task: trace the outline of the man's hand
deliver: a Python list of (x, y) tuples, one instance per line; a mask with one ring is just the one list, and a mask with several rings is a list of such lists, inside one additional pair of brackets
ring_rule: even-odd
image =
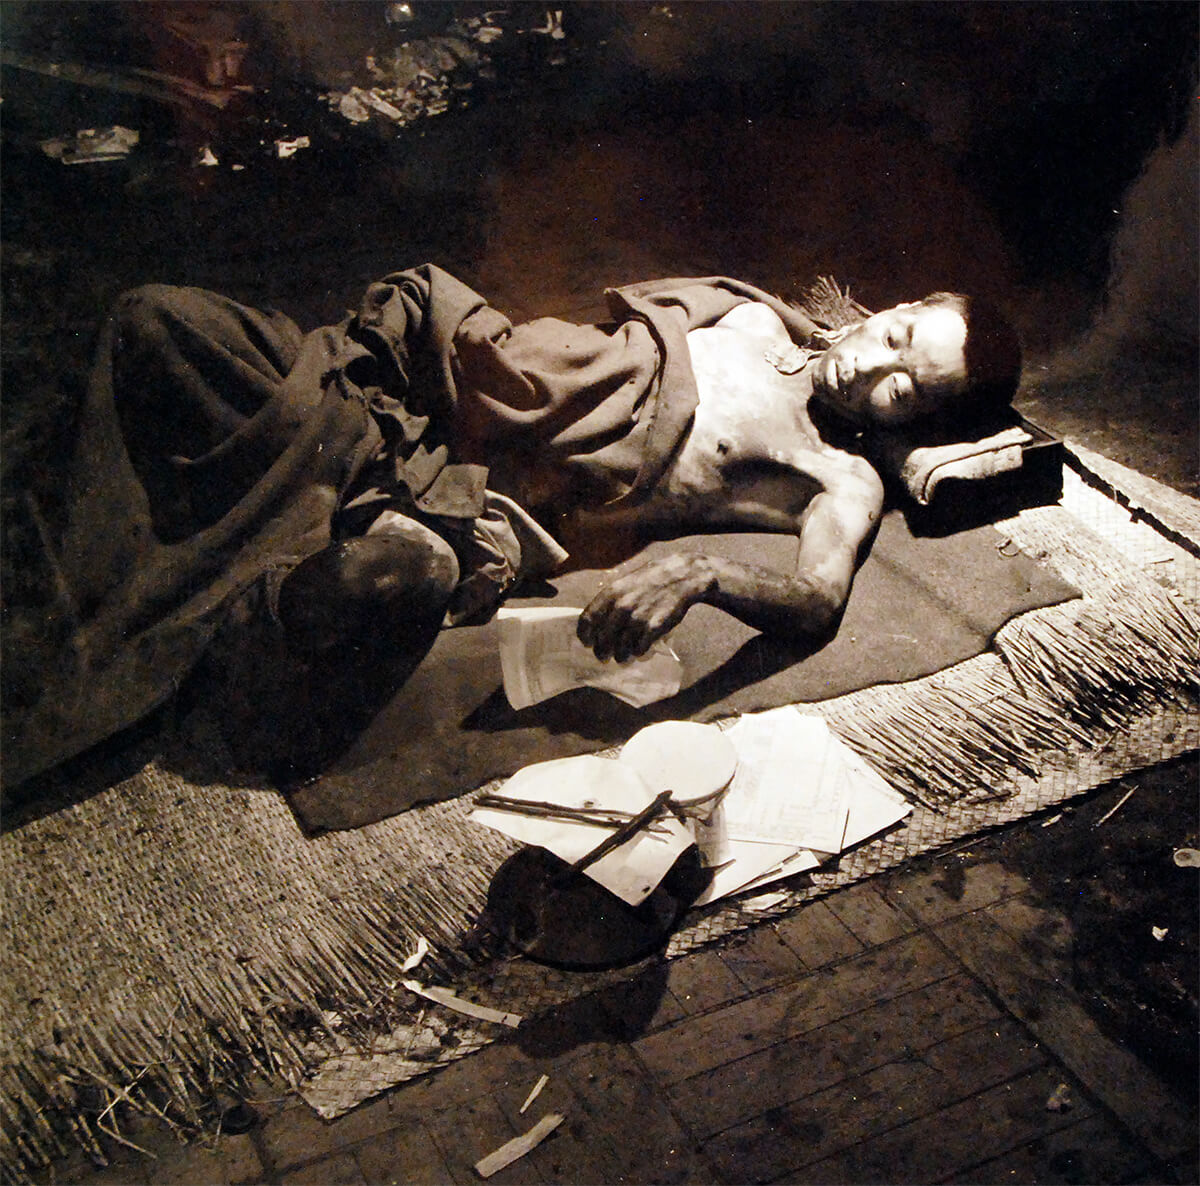
[(716, 586), (716, 576), (707, 557), (700, 553), (681, 552), (627, 569), (617, 569), (584, 610), (579, 620), (578, 637), (601, 659), (613, 658), (620, 662), (645, 654), (651, 645), (678, 624), (690, 606), (702, 600)]

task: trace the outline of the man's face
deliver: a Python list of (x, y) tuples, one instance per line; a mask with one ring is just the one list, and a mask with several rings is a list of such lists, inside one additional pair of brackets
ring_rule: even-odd
[(815, 361), (813, 376), (814, 395), (856, 423), (899, 424), (933, 412), (966, 390), (966, 326), (960, 314), (951, 307), (908, 303), (877, 313), (859, 324)]

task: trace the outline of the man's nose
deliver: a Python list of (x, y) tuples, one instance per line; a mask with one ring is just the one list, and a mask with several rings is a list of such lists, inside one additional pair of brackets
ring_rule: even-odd
[(870, 375), (878, 373), (892, 365), (894, 352), (887, 347), (882, 341), (873, 340), (862, 343), (854, 355), (853, 362), (855, 373), (859, 375)]

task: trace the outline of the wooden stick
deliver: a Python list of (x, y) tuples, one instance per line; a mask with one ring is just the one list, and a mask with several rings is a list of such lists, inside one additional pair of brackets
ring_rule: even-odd
[(1137, 787), (1130, 787), (1119, 801), (1102, 816), (1093, 827), (1097, 827), (1101, 825), (1117, 811), (1132, 795)]
[(625, 843), (630, 839), (665, 808), (673, 793), (671, 790), (664, 790), (644, 809), (569, 866), (568, 870), (558, 879), (559, 883), (565, 882), (570, 875), (583, 871), (611, 851)]

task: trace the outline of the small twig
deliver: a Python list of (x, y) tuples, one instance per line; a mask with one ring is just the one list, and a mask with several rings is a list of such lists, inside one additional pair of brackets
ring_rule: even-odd
[(403, 1052), (401, 1056), (403, 1060), (407, 1061), (418, 1034), (425, 1021), (428, 1010), (428, 1004), (422, 1004), (416, 1020), (410, 1027), (406, 1044)]
[(1092, 827), (1098, 827), (1104, 823), (1108, 819), (1130, 798), (1136, 789), (1136, 787), (1130, 787), (1119, 801), (1096, 822)]
[(581, 872), (618, 847), (624, 844), (650, 823), (669, 802), (673, 793), (671, 790), (664, 790), (645, 808), (569, 866), (558, 882), (564, 883), (574, 874)]
[[(97, 1118), (97, 1125), (104, 1120), (122, 1098), (121, 1094), (114, 1094), (112, 1098), (104, 1109)], [(124, 1095), (126, 1100), (131, 1100), (127, 1093), (131, 1091), (145, 1074), (148, 1068), (144, 1066), (132, 1080), (124, 1090)]]
[(473, 805), (479, 808), (501, 810), (515, 814), (526, 815), (537, 818), (557, 819), (602, 827), (611, 827), (627, 824), (635, 818), (631, 813), (604, 809), (575, 808), (537, 801), (522, 800), (490, 794), (484, 794), (477, 797)]
[(79, 1062), (69, 1062), (65, 1059), (57, 1059), (63, 1071), (64, 1077), (71, 1082), (87, 1084), (98, 1083), (116, 1096), (118, 1100), (122, 1099), (137, 1111), (150, 1112), (170, 1126), (174, 1124), (168, 1115), (157, 1107), (143, 1094), (141, 1101), (133, 1099), (127, 1089), (121, 1087), (111, 1080)]

